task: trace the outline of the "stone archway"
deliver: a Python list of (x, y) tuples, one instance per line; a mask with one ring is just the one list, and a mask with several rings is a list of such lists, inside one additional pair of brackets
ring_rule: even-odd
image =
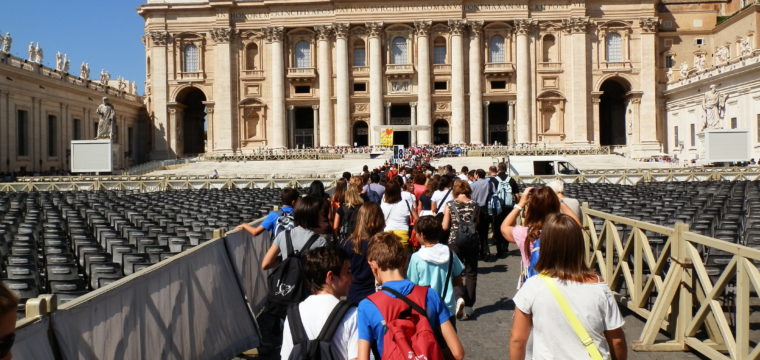
[(175, 150), (178, 155), (203, 154), (206, 150), (206, 145), (208, 126), (204, 103), (207, 99), (204, 93), (200, 89), (193, 87), (189, 87), (179, 92), (176, 98), (178, 106), (176, 117), (176, 141), (177, 147)]
[(449, 122), (443, 119), (439, 119), (434, 122), (433, 127), (433, 145), (448, 144), (449, 142)]
[(353, 135), (353, 143), (357, 146), (368, 146), (369, 142), (369, 129), (367, 123), (364, 121), (356, 121), (353, 126), (352, 137)]
[(600, 145), (604, 146), (627, 145), (626, 116), (626, 94), (631, 90), (628, 82), (621, 78), (610, 78), (603, 82), (600, 88), (601, 92), (599, 110), (599, 137)]

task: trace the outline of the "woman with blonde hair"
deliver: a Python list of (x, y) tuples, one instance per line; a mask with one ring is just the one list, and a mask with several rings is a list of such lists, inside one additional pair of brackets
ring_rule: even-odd
[(356, 221), (356, 213), (358, 212), (359, 208), (364, 202), (361, 197), (360, 192), (360, 186), (348, 186), (344, 193), (343, 201), (336, 210), (333, 222), (333, 231), (341, 242), (346, 241), (351, 233), (353, 233)]
[[(616, 302), (608, 286), (585, 262), (585, 245), (581, 228), (572, 216), (555, 212), (544, 218), (541, 236), (541, 255), (535, 267), (539, 274), (528, 279), (514, 297), (515, 308), (513, 324), (510, 337), (510, 359), (524, 359), (527, 349), (528, 338), (532, 331), (532, 355), (534, 359), (549, 359), (559, 357), (571, 359), (595, 358), (623, 360), (627, 358), (627, 348), (623, 328), (624, 322)], [(592, 339), (592, 346), (586, 346), (581, 339)]]
[(368, 245), (371, 238), (376, 234), (382, 232), (385, 226), (384, 217), (379, 205), (371, 202), (367, 202), (360, 206), (357, 212), (355, 228), (348, 240), (342, 243), (343, 248), (349, 253), (350, 259), (350, 268), (353, 279), (349, 289), (348, 300), (357, 304), (363, 299), (375, 292), (375, 285), (373, 273), (369, 267), (366, 257)]

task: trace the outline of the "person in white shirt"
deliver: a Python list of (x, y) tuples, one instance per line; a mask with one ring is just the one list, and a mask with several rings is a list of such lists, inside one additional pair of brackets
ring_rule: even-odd
[(411, 251), (411, 247), (408, 241), (410, 236), (409, 227), (417, 217), (417, 213), (413, 211), (410, 203), (403, 199), (400, 185), (396, 181), (392, 181), (387, 185), (384, 198), (381, 204), (381, 208), (385, 218), (385, 227), (384, 231), (391, 232), (400, 238), (402, 244), (407, 251)]
[[(532, 351), (532, 359), (554, 359), (559, 357), (570, 359), (589, 358), (589, 352), (583, 344), (548, 286), (553, 282), (593, 341), (596, 348), (604, 359), (627, 359), (627, 350), (625, 336), (623, 329), (624, 321), (614, 298), (608, 286), (597, 274), (585, 264), (585, 249), (582, 231), (577, 222), (569, 215), (555, 213), (547, 217), (542, 228), (539, 259), (534, 268), (541, 275), (529, 277), (514, 297), (515, 308), (513, 325), (510, 337), (510, 359), (524, 359), (527, 351)], [(527, 349), (528, 338), (532, 330), (532, 349)]]
[[(311, 250), (304, 255), (302, 266), (303, 276), (313, 293), (298, 305), (304, 329), (310, 340), (316, 339), (326, 322), (334, 307), (338, 305), (340, 297), (346, 297), (352, 280), (352, 276), (349, 270), (349, 257), (341, 248), (331, 246)], [(358, 340), (357, 311), (356, 307), (352, 307), (345, 314), (332, 339), (332, 347), (338, 355), (340, 359), (351, 360), (358, 358)], [(280, 355), (282, 359), (288, 359), (294, 346), (288, 317), (284, 323), (283, 341)]]
[(453, 194), (451, 194), (451, 187), (452, 183), (451, 179), (447, 176), (441, 176), (439, 182), (439, 186), (437, 191), (433, 193), (431, 200), (432, 204), (432, 211), (436, 214), (443, 214), (445, 209), (445, 205), (453, 199)]
[(468, 178), (469, 173), (469, 169), (467, 166), (463, 166), (461, 169), (461, 173), (458, 175), (457, 176), (460, 180), (467, 181), (469, 181), (469, 176)]

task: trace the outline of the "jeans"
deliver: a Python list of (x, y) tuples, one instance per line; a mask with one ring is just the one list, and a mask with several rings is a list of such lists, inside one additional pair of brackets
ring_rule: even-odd
[(479, 249), (479, 244), (476, 244), (470, 248), (460, 249), (455, 244), (451, 243), (447, 246), (454, 252), (464, 265), (464, 269), (463, 273), (464, 277), (464, 285), (456, 286), (454, 288), (456, 297), (464, 299), (465, 305), (466, 306), (472, 307), (476, 300), (476, 293), (478, 266)]

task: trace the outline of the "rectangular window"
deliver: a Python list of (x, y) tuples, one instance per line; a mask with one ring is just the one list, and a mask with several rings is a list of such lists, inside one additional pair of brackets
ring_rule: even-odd
[(28, 111), (24, 110), (17, 110), (17, 156), (29, 156), (29, 136), (28, 115)]
[(73, 140), (81, 140), (81, 120), (79, 119), (74, 119), (73, 122)]
[(356, 66), (366, 66), (366, 52), (364, 48), (355, 48), (353, 54), (354, 54), (353, 65)]
[(48, 153), (48, 157), (53, 157), (57, 156), (57, 117), (53, 115), (49, 115), (47, 121), (48, 119), (47, 127), (48, 135), (47, 140)]
[(445, 64), (446, 62), (446, 47), (444, 46), (435, 46), (434, 49), (434, 64)]
[(738, 121), (736, 117), (732, 117), (730, 122), (731, 128), (732, 129), (736, 129), (738, 126)]
[(672, 55), (667, 55), (665, 58), (665, 67), (668, 68), (672, 68), (674, 65), (674, 60)]
[(447, 90), (447, 82), (443, 81), (445, 82), (434, 82), (434, 89), (437, 90)]
[(696, 146), (696, 137), (695, 124), (690, 124), (690, 146), (692, 147)]
[(679, 139), (678, 126), (675, 126), (674, 129), (674, 147), (678, 147), (679, 145)]
[(295, 86), (295, 93), (300, 94), (309, 94), (311, 91), (310, 86)]
[(97, 121), (93, 123), (93, 134), (96, 134), (92, 137), (96, 137), (94, 136), (97, 135), (98, 131), (98, 123)]
[(695, 44), (699, 46), (704, 45), (706, 44), (705, 40), (702, 38), (696, 38), (695, 40)]
[(491, 81), (491, 89), (506, 89), (506, 81)]
[(367, 83), (361, 82), (355, 82), (353, 86), (354, 88), (354, 92), (365, 92), (367, 91), (366, 84)]
[(128, 134), (127, 152), (127, 156), (132, 156), (132, 152), (133, 138), (134, 134), (133, 133), (133, 127), (128, 127), (128, 131), (127, 136)]

